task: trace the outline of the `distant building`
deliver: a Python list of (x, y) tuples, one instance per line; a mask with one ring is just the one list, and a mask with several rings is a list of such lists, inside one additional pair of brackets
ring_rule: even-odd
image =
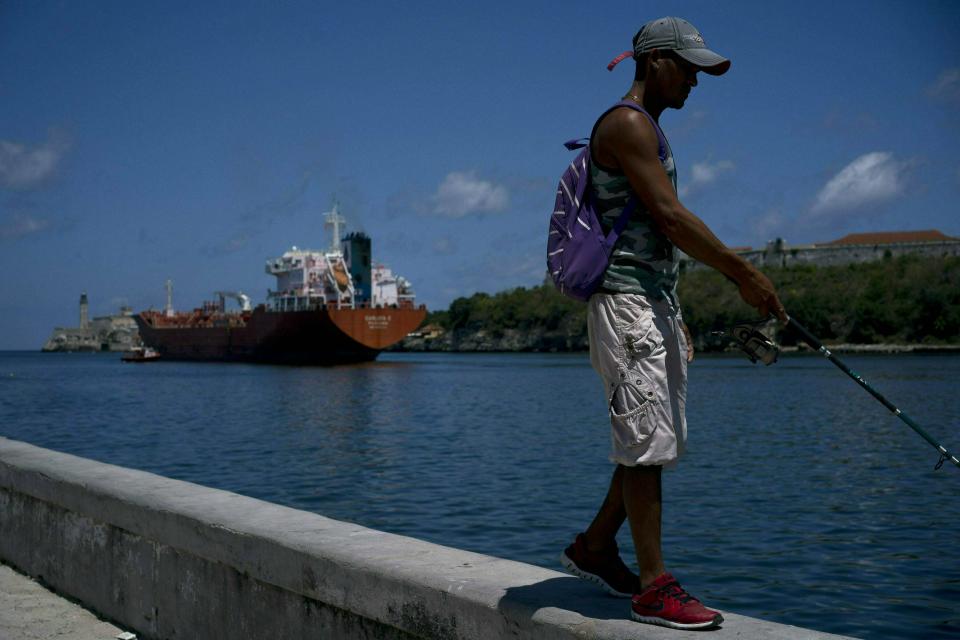
[(79, 310), (79, 327), (71, 328), (56, 327), (41, 350), (47, 352), (80, 351), (125, 351), (139, 343), (139, 336), (131, 307), (121, 306), (119, 315), (96, 317), (89, 321), (87, 296), (84, 292), (80, 297)]
[[(885, 258), (906, 255), (941, 256), (960, 256), (960, 238), (950, 237), (937, 230), (905, 231), (854, 233), (829, 242), (799, 245), (788, 245), (781, 237), (771, 241), (762, 249), (743, 247), (733, 248), (734, 252), (757, 266), (792, 266), (806, 264), (822, 266), (869, 262)], [(696, 268), (703, 265), (684, 255), (685, 268)]]

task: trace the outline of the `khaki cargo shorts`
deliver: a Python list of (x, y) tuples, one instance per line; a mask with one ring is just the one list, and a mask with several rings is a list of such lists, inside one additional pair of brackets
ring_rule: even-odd
[(643, 465), (673, 466), (685, 449), (686, 437), (685, 403), (687, 381), (686, 342), (681, 326), (682, 316), (668, 301), (659, 301), (637, 294), (610, 294), (598, 293), (590, 297), (588, 312), (588, 327), (591, 363), (602, 379), (611, 423), (611, 461), (628, 466)]

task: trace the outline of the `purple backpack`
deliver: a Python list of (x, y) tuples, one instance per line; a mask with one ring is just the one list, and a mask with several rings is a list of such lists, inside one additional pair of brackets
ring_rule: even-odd
[[(547, 248), (547, 263), (548, 271), (556, 286), (563, 294), (585, 302), (601, 285), (615, 244), (638, 204), (636, 193), (628, 202), (609, 233), (604, 234), (600, 221), (595, 211), (590, 185), (590, 150), (589, 139), (575, 139), (564, 143), (568, 150), (582, 149), (562, 175), (558, 185), (555, 204), (550, 220)], [(602, 114), (597, 123), (616, 108), (627, 107), (643, 113), (653, 124), (658, 137), (660, 159), (666, 158), (666, 142), (659, 128), (647, 112), (630, 99), (619, 102)]]

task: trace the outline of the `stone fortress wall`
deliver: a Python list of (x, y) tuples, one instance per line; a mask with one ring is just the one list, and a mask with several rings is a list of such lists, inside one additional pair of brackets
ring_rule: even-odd
[[(789, 246), (781, 237), (771, 241), (762, 249), (746, 248), (733, 249), (737, 254), (759, 267), (789, 267), (803, 265), (830, 266), (869, 262), (904, 255), (917, 255), (929, 257), (960, 256), (960, 239), (947, 236), (936, 230), (928, 231), (886, 232), (852, 234), (831, 242)], [(699, 268), (703, 265), (685, 256), (686, 268)]]

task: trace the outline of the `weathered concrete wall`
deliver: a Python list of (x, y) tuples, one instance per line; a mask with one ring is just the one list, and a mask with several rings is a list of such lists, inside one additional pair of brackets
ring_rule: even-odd
[[(230, 493), (71, 456), (0, 437), (0, 559), (148, 639), (373, 638), (432, 638), (455, 639), (532, 638), (555, 640), (578, 638), (703, 638), (694, 633), (672, 631), (629, 622), (627, 601), (608, 597), (590, 585), (554, 571), (381, 532)], [(726, 623), (710, 638), (827, 638), (832, 636), (725, 613)]]

